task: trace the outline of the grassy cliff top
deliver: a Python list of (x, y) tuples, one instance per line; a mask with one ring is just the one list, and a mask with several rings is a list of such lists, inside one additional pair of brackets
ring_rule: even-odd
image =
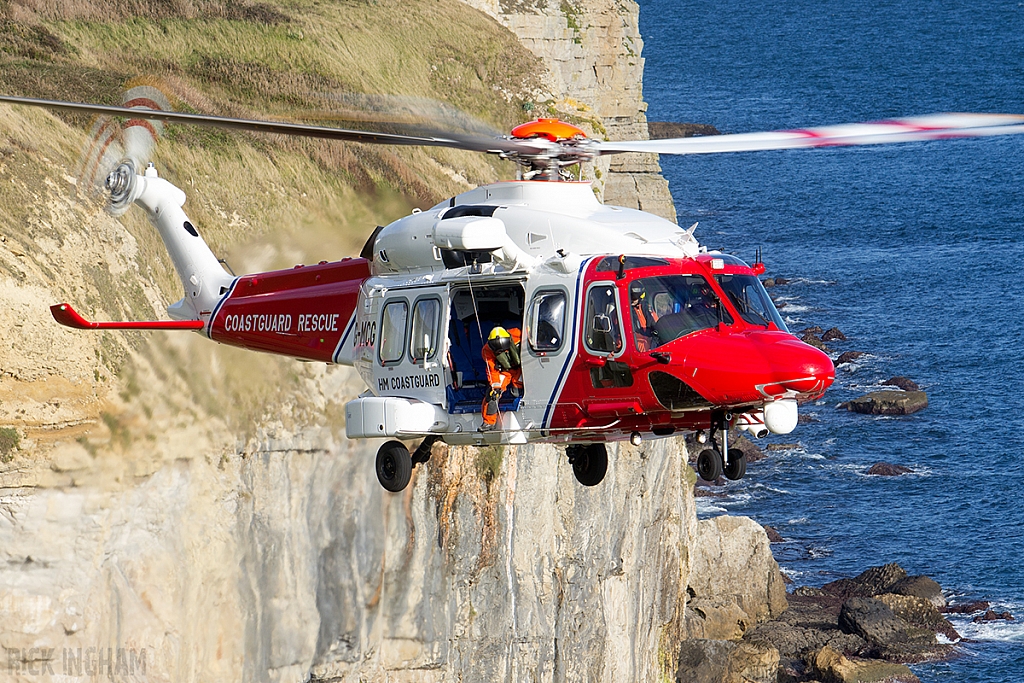
[[(0, 93), (120, 105), (125, 86), (143, 81), (161, 86), (179, 110), (255, 118), (300, 118), (357, 127), (358, 119), (420, 111), (452, 113), (436, 102), (465, 111), (484, 125), (504, 131), (530, 117), (523, 105), (539, 97), (539, 64), (511, 33), (483, 14), (455, 0), (325, 2), (301, 0), (287, 2), (193, 1), (17, 0), (0, 3)], [(112, 319), (164, 317), (163, 307), (181, 297), (180, 286), (157, 234), (138, 209), (114, 220), (79, 186), (77, 166), (90, 137), (88, 117), (0, 105), (0, 426), (19, 431), (21, 456), (61, 441), (78, 440), (94, 452), (136, 452), (139, 438), (162, 439), (173, 424), (215, 418), (241, 437), (266, 416), (294, 415), (296, 423), (325, 420), (324, 375), (293, 361), (222, 347), (190, 335), (115, 333), (90, 334), (63, 329), (51, 321), (47, 305), (70, 300), (88, 316)], [(481, 155), (441, 149), (393, 148), (168, 126), (152, 158), (162, 175), (187, 191), (186, 211), (218, 255), (226, 257), (237, 273), (353, 255), (374, 227), (478, 184), (511, 176), (513, 166)]]

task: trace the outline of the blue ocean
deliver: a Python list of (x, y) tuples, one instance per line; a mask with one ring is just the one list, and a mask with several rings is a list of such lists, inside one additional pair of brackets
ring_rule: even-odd
[[(749, 467), (746, 479), (723, 488), (724, 497), (699, 499), (701, 515), (742, 514), (777, 528), (786, 540), (773, 546), (778, 562), (798, 584), (819, 585), (889, 561), (938, 580), (952, 601), (987, 600), (1017, 620), (974, 624), (968, 616), (952, 619), (965, 640), (953, 661), (912, 666), (922, 681), (1023, 681), (1024, 670), (1024, 408), (1024, 135), (885, 146), (661, 158), (683, 226), (699, 221), (697, 235), (703, 243), (751, 261), (760, 245), (769, 274), (792, 280), (772, 290), (791, 329), (839, 327), (849, 340), (830, 344), (836, 353), (859, 350), (867, 355), (837, 369), (837, 381), (819, 403), (801, 408), (812, 420), (789, 435), (761, 441), (794, 444)], [(797, 0), (774, 7), (730, 0), (713, 3), (640, 0), (649, 120), (709, 123), (726, 133), (796, 128), (949, 111), (1024, 113), (1024, 2)], [(907, 417), (874, 417), (837, 410), (837, 404), (876, 389), (894, 374), (910, 377), (926, 391), (931, 405), (924, 411)], [(912, 468), (914, 473), (898, 477), (867, 476), (866, 470), (879, 460)]]

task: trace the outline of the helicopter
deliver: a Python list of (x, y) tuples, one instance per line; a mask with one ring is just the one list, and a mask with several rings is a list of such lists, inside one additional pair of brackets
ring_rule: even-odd
[[(608, 470), (606, 443), (661, 438), (694, 430), (704, 447), (697, 459), (697, 473), (703, 480), (742, 479), (746, 470), (745, 454), (727, 443), (731, 426), (757, 437), (791, 432), (798, 423), (799, 404), (820, 398), (836, 378), (830, 356), (792, 336), (758, 277), (766, 270), (759, 253), (752, 264), (699, 244), (694, 231), (643, 211), (601, 204), (587, 182), (573, 180), (566, 169), (604, 155), (624, 153), (699, 154), (877, 144), (1024, 133), (1024, 116), (1005, 114), (943, 114), (795, 130), (623, 142), (596, 141), (575, 125), (544, 117), (515, 127), (508, 136), (400, 134), (175, 112), (157, 95), (145, 92), (127, 96), (122, 107), (4, 96), (0, 102), (127, 119), (124, 134), (128, 153), (103, 179), (111, 213), (117, 216), (137, 204), (160, 233), (184, 288), (183, 298), (167, 307), (169, 321), (89, 322), (67, 302), (50, 307), (56, 322), (78, 329), (192, 330), (216, 342), (300, 359), (355, 367), (368, 389), (345, 406), (347, 438), (387, 438), (375, 456), (378, 482), (391, 493), (406, 489), (414, 466), (427, 461), (434, 443), (480, 446), (545, 442), (563, 445), (579, 484), (599, 485)], [(165, 122), (376, 144), (437, 146), (495, 154), (518, 164), (517, 179), (483, 185), (374, 229), (357, 257), (239, 276), (226, 271), (182, 209), (187, 195), (142, 161)], [(481, 431), (483, 399), (489, 387), (482, 351), (492, 329), (519, 329), (522, 388), (501, 396), (497, 429)], [(103, 153), (89, 163), (103, 172)], [(420, 440), (412, 451), (403, 441)]]

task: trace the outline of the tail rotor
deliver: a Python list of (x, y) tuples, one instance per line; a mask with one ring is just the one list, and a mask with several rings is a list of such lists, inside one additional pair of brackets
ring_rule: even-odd
[[(153, 154), (156, 142), (163, 132), (164, 122), (140, 118), (119, 119), (109, 115), (99, 115), (92, 123), (90, 139), (83, 149), (77, 172), (80, 188), (95, 198), (106, 197), (106, 209), (111, 215), (120, 216), (130, 207), (137, 172), (145, 166)], [(160, 86), (135, 80), (122, 96), (122, 106), (131, 109), (154, 111), (171, 111), (170, 98)]]

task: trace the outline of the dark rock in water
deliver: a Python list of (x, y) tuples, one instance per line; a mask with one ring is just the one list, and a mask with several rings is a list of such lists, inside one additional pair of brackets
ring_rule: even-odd
[(708, 124), (649, 121), (648, 126), (649, 138), (652, 140), (691, 137), (698, 136), (718, 135), (721, 133), (712, 125)]
[(896, 562), (880, 566), (872, 567), (853, 578), (845, 578), (825, 584), (822, 589), (825, 593), (844, 600), (851, 597), (869, 597), (888, 592), (893, 585), (907, 577), (906, 572)]
[[(941, 634), (951, 642), (955, 642), (961, 639), (960, 635), (949, 621), (944, 618), (933, 603), (926, 598), (892, 593), (887, 593), (877, 597), (891, 609), (895, 615), (913, 626), (933, 632)], [(909, 577), (909, 579), (924, 578), (928, 577)]]
[(695, 498), (703, 497), (714, 498), (726, 497), (726, 493), (720, 493), (701, 486), (695, 486), (693, 494)]
[(815, 334), (811, 332), (805, 332), (801, 338), (801, 341), (809, 345), (824, 351), (828, 350), (823, 341)]
[(847, 410), (863, 414), (890, 415), (908, 415), (919, 411), (927, 407), (928, 403), (926, 393), (919, 391), (879, 391), (873, 392), (843, 404)]
[(835, 364), (837, 366), (842, 364), (851, 362), (865, 355), (865, 352), (855, 351), (848, 351), (843, 353), (836, 359)]
[(921, 575), (907, 577), (898, 581), (888, 588), (888, 592), (899, 595), (914, 597), (926, 600), (937, 609), (943, 609), (946, 605), (946, 600), (942, 593), (941, 585), (929, 577)]
[(776, 283), (774, 278), (766, 278), (762, 283), (765, 288), (772, 288), (774, 287)]
[(998, 613), (990, 609), (983, 614), (977, 616), (972, 619), (972, 623), (980, 623), (1000, 620), (1013, 621), (1014, 619), (1011, 613), (1006, 611)]
[(775, 305), (778, 310), (783, 310), (789, 305), (785, 302), (774, 302)]
[(780, 277), (776, 277), (775, 280), (775, 284), (778, 286), (782, 286), (790, 284), (790, 280), (786, 278)]
[(987, 601), (972, 601), (970, 602), (954, 605), (948, 605), (939, 611), (951, 614), (971, 614), (978, 612), (986, 611), (990, 609), (990, 603)]
[(871, 597), (876, 593), (872, 589), (859, 582), (854, 579), (846, 578), (842, 578), (824, 585), (821, 589), (825, 594), (841, 600), (845, 600), (852, 597)]
[(770, 543), (779, 543), (784, 542), (784, 539), (777, 529), (773, 527), (766, 525), (762, 525), (766, 533)]
[(884, 383), (886, 385), (899, 387), (901, 389), (908, 392), (912, 391), (915, 392), (920, 390), (920, 389), (916, 382), (904, 376), (898, 376), (887, 379)]
[(683, 642), (680, 648), (676, 678), (677, 683), (719, 683), (723, 681), (748, 681), (752, 683), (776, 683), (780, 659), (778, 650), (770, 645), (760, 642), (696, 639), (692, 639)]
[(803, 335), (812, 334), (819, 335), (823, 333), (823, 329), (819, 326), (813, 326), (802, 330), (800, 334)]
[(812, 415), (804, 413), (800, 413), (797, 420), (798, 424), (806, 424), (820, 422), (817, 418)]
[(822, 334), (822, 340), (826, 342), (831, 341), (846, 341), (847, 339), (845, 335), (836, 327), (833, 327)]
[[(869, 597), (854, 597), (849, 599), (842, 605), (838, 620), (839, 629), (846, 633), (857, 635), (874, 645), (883, 646), (903, 644), (915, 639), (924, 638), (923, 634), (917, 633), (909, 623), (897, 616), (890, 607), (881, 600)], [(934, 634), (928, 632), (927, 637), (934, 639)]]
[(869, 475), (884, 476), (897, 476), (908, 473), (913, 473), (912, 469), (907, 467), (883, 462), (879, 462), (874, 465), (865, 473)]
[(800, 447), (800, 443), (778, 443), (774, 444), (768, 444), (764, 449), (769, 452), (775, 451), (792, 450)]
[(891, 587), (908, 576), (905, 570), (898, 563), (889, 563), (885, 565), (870, 567), (852, 580), (864, 585), (875, 594), (887, 593)]

